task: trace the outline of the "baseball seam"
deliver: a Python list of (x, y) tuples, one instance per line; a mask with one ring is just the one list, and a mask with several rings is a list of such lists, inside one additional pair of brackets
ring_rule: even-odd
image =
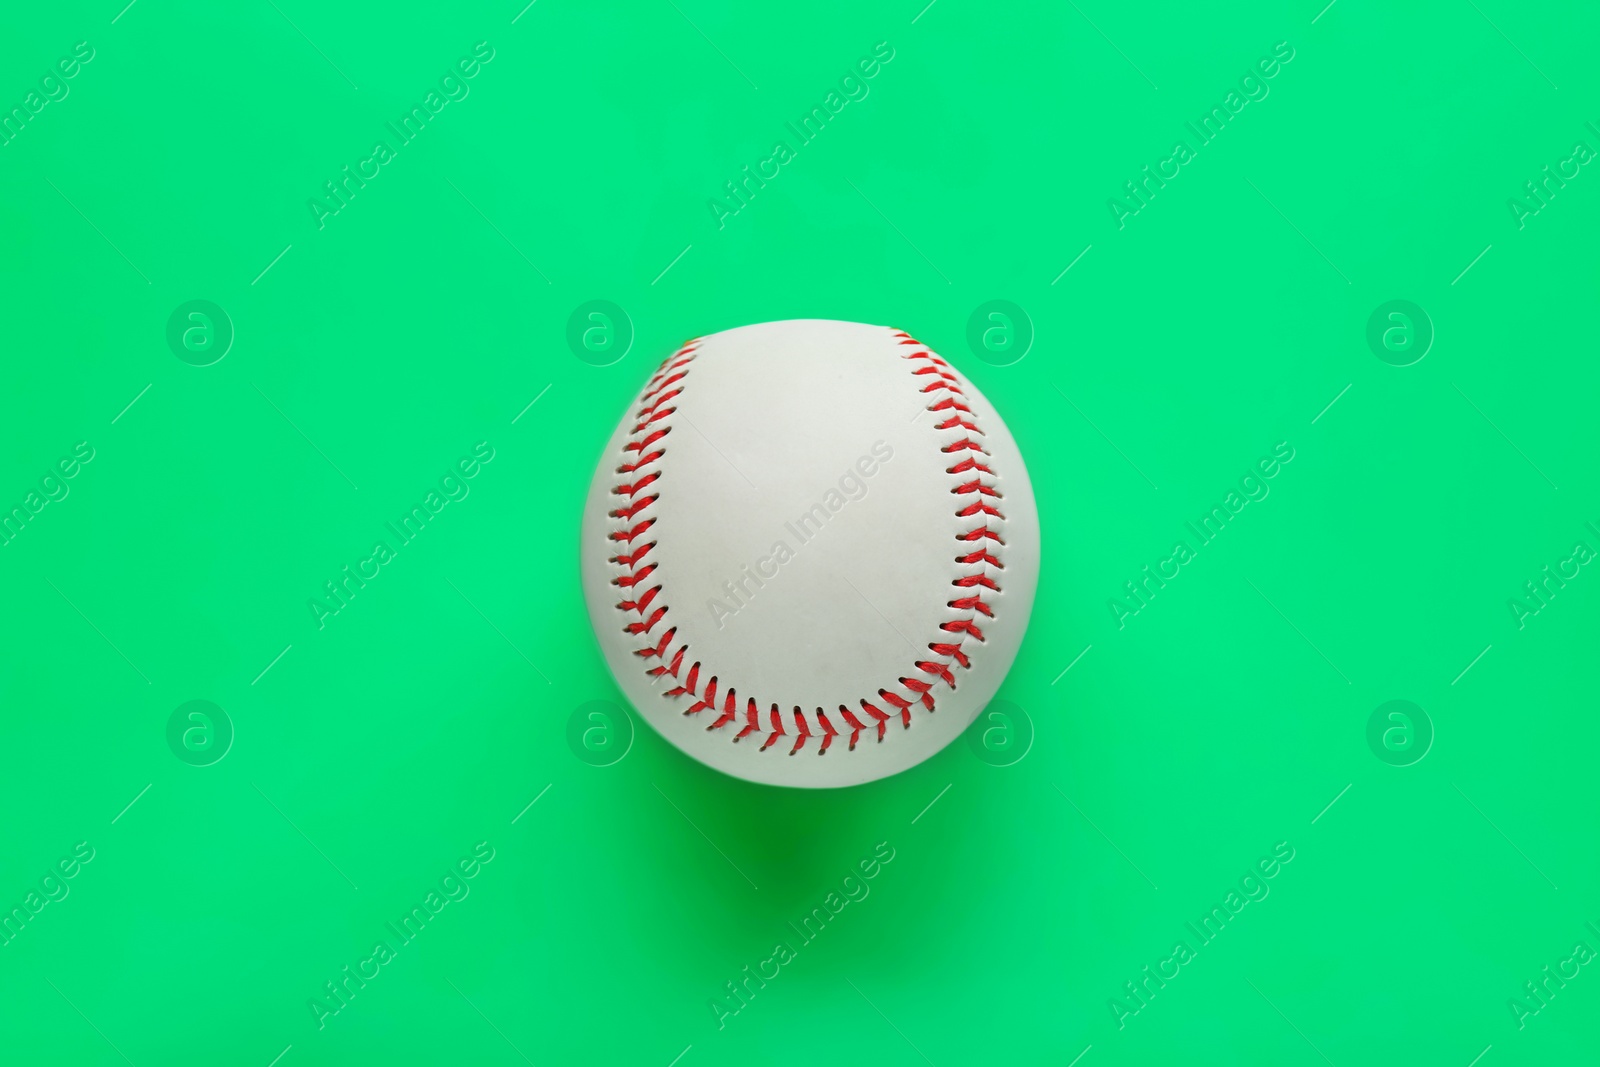
[[(956, 689), (953, 666), (970, 669), (970, 659), (963, 647), (969, 637), (981, 644), (985, 639), (976, 618), (996, 616), (983, 591), (1001, 591), (989, 570), (1004, 570), (999, 556), (1004, 542), (989, 520), (1006, 518), (996, 507), (1002, 496), (982, 442), (983, 432), (950, 365), (906, 332), (895, 330), (897, 345), (917, 349), (900, 357), (912, 362), (928, 412), (949, 413), (934, 427), (953, 438), (939, 450), (953, 463), (945, 470), (954, 480), (950, 492), (959, 498), (955, 516), (980, 523), (955, 536), (963, 551), (954, 560), (970, 570), (951, 581), (957, 592), (946, 605), (961, 615), (937, 625), (947, 638), (927, 643), (932, 656), (914, 661), (914, 669), (928, 678), (899, 677), (897, 693), (888, 686), (877, 689), (877, 698), (899, 713), (904, 729), (911, 728), (911, 708), (919, 703), (929, 714), (935, 710), (934, 687), (940, 681)], [(624, 597), (616, 606), (628, 620), (622, 632), (656, 642), (635, 650), (636, 656), (660, 661), (645, 673), (658, 681), (669, 674), (679, 684), (662, 694), (667, 698), (694, 698), (684, 715), (717, 710), (719, 678), (714, 674), (701, 686), (702, 662), (691, 661), (686, 676), (679, 678), (690, 646), (674, 642), (678, 628), (671, 625), (661, 583), (649, 584), (658, 565), (648, 559), (659, 545), (645, 537), (657, 520), (649, 514), (658, 500), (675, 398), (682, 393), (702, 338), (695, 338), (665, 359), (642, 393), (611, 494), (623, 499), (607, 516), (621, 523), (606, 533), (618, 552), (608, 560), (626, 572), (612, 579)], [(848, 749), (853, 752), (863, 731), (875, 726), (880, 744), (894, 712), (885, 712), (867, 698), (859, 698), (860, 713), (840, 703), (837, 713), (850, 730)], [(793, 706), (790, 717), (795, 733), (788, 755), (796, 755), (814, 734), (801, 707)], [(721, 730), (740, 716), (735, 687), (727, 686), (717, 718), (706, 729)], [(747, 696), (743, 725), (731, 738), (734, 743), (763, 730), (757, 700)], [(812, 712), (821, 735), (818, 754), (825, 755), (839, 731), (820, 706)], [(764, 752), (788, 733), (777, 702), (769, 707), (770, 734), (759, 750)], [(664, 621), (668, 625), (657, 640), (652, 632)]]

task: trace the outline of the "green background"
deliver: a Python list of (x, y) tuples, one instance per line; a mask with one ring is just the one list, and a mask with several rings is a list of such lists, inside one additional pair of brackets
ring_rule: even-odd
[[(3, 618), (0, 901), (9, 910), (80, 840), (96, 855), (0, 953), (0, 1059), (84, 1064), (731, 1063), (1555, 1063), (1593, 1056), (1600, 978), (1587, 966), (1521, 1028), (1507, 1002), (1600, 925), (1594, 706), (1597, 577), (1588, 566), (1521, 629), (1507, 603), (1597, 525), (1594, 328), (1599, 178), (1588, 165), (1520, 229), (1506, 202), (1600, 123), (1593, 13), (1504, 3), (1195, 5), (831, 3), (765, 9), (706, 1), (354, 6), (108, 2), (13, 7), (0, 21), (0, 100), (8, 111), (80, 40), (96, 55), (1, 153), (0, 499), (8, 511), (80, 440), (96, 455), (0, 554)], [(1000, 409), (1027, 456), (1042, 522), (1044, 563), (1032, 628), (1000, 696), (1023, 710), (1034, 739), (1020, 763), (992, 767), (963, 742), (891, 780), (823, 794), (758, 787), (700, 767), (643, 725), (620, 762), (592, 767), (566, 741), (574, 708), (619, 697), (591, 635), (577, 576), (579, 510), (600, 449), (651, 367), (689, 336), (789, 316), (858, 320), (904, 327), (958, 364)], [(320, 630), (306, 603), (482, 440), (496, 450), (470, 489)], [(1296, 450), (1270, 488), (1120, 630), (1108, 603), (1280, 441)], [(495, 59), (323, 229), (306, 205), (481, 40)], [(308, 1004), (482, 840), (496, 850), (470, 887), (320, 1030)], [(1123, 229), (1106, 205), (1283, 40), (1295, 58)], [(1281, 841), (1294, 861), (1122, 1029), (1109, 1004)], [(722, 229), (707, 204), (883, 40), (895, 58)], [(709, 1004), (884, 841), (896, 858), (723, 1029)], [(1367, 316), (1391, 298), (1424, 307), (1437, 336), (1421, 363), (1391, 367), (1366, 345)], [(195, 368), (167, 347), (167, 317), (192, 298), (224, 307), (238, 335), (224, 360)], [(621, 362), (596, 368), (568, 349), (567, 316), (591, 298), (625, 308), (637, 336)], [(965, 342), (972, 309), (996, 297), (1023, 307), (1037, 336), (1020, 363), (989, 366)], [(1419, 704), (1437, 732), (1425, 759), (1396, 768), (1367, 746), (1367, 717), (1391, 698)], [(166, 744), (168, 717), (192, 698), (219, 704), (237, 735), (220, 763), (188, 766)]]

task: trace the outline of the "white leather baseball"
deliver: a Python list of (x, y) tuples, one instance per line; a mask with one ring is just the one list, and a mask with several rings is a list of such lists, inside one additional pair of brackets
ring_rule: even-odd
[(1016, 442), (983, 396), (942, 358), (901, 331), (849, 322), (796, 320), (747, 326), (692, 340), (661, 364), (608, 443), (590, 489), (582, 530), (582, 577), (590, 618), (611, 672), (642, 718), (683, 751), (714, 768), (751, 781), (801, 787), (850, 786), (897, 773), (933, 755), (961, 734), (997, 690), (1017, 653), (1029, 619), (1040, 565), (1038, 519), (1031, 486)]

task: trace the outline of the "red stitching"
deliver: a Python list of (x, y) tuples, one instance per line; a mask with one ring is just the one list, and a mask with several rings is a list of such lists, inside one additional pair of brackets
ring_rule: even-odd
[(852, 714), (846, 706), (841, 704), (839, 708), (840, 714), (851, 727), (852, 731), (849, 743), (849, 750), (854, 750), (861, 731), (865, 726)]
[(887, 723), (890, 717), (864, 698), (860, 702), (864, 710), (877, 721), (877, 737), (879, 742), (883, 742)]
[(812, 735), (808, 727), (803, 713), (797, 705), (793, 710), (793, 715), (798, 727), (798, 733), (794, 744), (788, 755), (793, 756), (803, 747), (805, 740)]
[(818, 753), (823, 756), (828, 749), (834, 737), (838, 732), (829, 721), (822, 709), (818, 708), (815, 713), (824, 731), (824, 735)]
[(884, 689), (879, 689), (878, 695), (893, 706), (898, 709), (901, 715), (903, 727), (909, 730), (910, 724), (910, 702), (899, 696), (891, 693)]
[(747, 713), (747, 724), (734, 736), (734, 741), (742, 740), (747, 735), (760, 729), (758, 713), (754, 699), (750, 698), (748, 702)]
[(775, 703), (771, 710), (770, 719), (773, 731), (760, 750), (763, 752), (775, 742), (778, 737), (785, 735), (780, 714)]
[(722, 715), (706, 729), (711, 730), (717, 729), (736, 719), (736, 697), (735, 692), (731, 687), (726, 696)]
[[(988, 569), (1005, 569), (995, 552), (1005, 541), (988, 525), (989, 517), (1005, 519), (993, 502), (1002, 499), (983, 444), (984, 434), (949, 364), (903, 331), (893, 331), (898, 345), (915, 349), (901, 357), (918, 363), (911, 370), (923, 394), (946, 394), (929, 400), (927, 411), (951, 413), (935, 429), (963, 431), (964, 437), (940, 450), (955, 461), (945, 473), (960, 477), (950, 493), (967, 498), (953, 514), (978, 523), (955, 537), (966, 549), (954, 558), (957, 564), (977, 569), (951, 581), (959, 592), (946, 605), (967, 616), (938, 624), (951, 639), (927, 643), (935, 658), (914, 660), (913, 667), (927, 678), (899, 677), (896, 683), (906, 696), (881, 687), (875, 696), (897, 712), (905, 729), (911, 726), (913, 706), (935, 711), (934, 690), (940, 684), (956, 689), (955, 668), (971, 669), (964, 642), (986, 640), (975, 619), (995, 617), (984, 591), (1000, 592)], [(606, 536), (619, 550), (609, 561), (627, 570), (611, 580), (624, 594), (616, 605), (627, 620), (621, 629), (629, 635), (648, 637), (669, 612), (661, 583), (647, 586), (658, 565), (645, 559), (658, 547), (654, 540), (638, 543), (656, 522), (646, 514), (660, 500), (660, 492), (643, 493), (663, 477), (660, 469), (651, 469), (666, 457), (675, 399), (684, 392), (701, 339), (690, 340), (661, 364), (641, 394), (635, 420), (622, 449), (624, 461), (616, 469), (619, 480), (610, 493), (624, 499), (608, 515), (619, 522)], [(693, 660), (685, 677), (679, 678), (689, 645), (679, 643), (667, 662), (678, 628), (669, 626), (655, 644), (636, 649), (634, 655), (660, 661), (645, 672), (654, 679), (668, 674), (679, 683), (662, 694), (668, 698), (693, 697), (684, 715), (717, 709), (718, 679), (714, 674), (700, 686), (701, 662)], [(865, 698), (859, 699), (863, 718), (842, 703), (837, 712), (850, 731), (848, 751), (854, 752), (862, 732), (874, 727), (880, 744), (892, 715)], [(721, 729), (740, 717), (735, 689), (729, 685), (709, 731)], [(755, 698), (747, 697), (742, 727), (730, 738), (736, 742), (764, 730)], [(798, 754), (814, 734), (800, 706), (790, 712), (795, 737), (789, 755)], [(825, 754), (840, 732), (821, 707), (814, 710), (820, 733), (819, 755)], [(777, 703), (769, 704), (770, 731), (759, 751), (764, 752), (788, 733)]]

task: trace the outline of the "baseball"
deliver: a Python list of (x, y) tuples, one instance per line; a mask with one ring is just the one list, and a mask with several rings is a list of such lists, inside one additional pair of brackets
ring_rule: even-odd
[(1000, 687), (1026, 632), (1037, 582), (1040, 543), (1036, 506), (1021, 453), (999, 415), (970, 382), (930, 348), (900, 330), (849, 322), (796, 319), (741, 327), (691, 340), (658, 366), (606, 445), (588, 495), (581, 536), (581, 578), (592, 624), (610, 670), (642, 719), (685, 753), (729, 775), (768, 784), (815, 788), (857, 785), (905, 770), (937, 753), (964, 731)]

